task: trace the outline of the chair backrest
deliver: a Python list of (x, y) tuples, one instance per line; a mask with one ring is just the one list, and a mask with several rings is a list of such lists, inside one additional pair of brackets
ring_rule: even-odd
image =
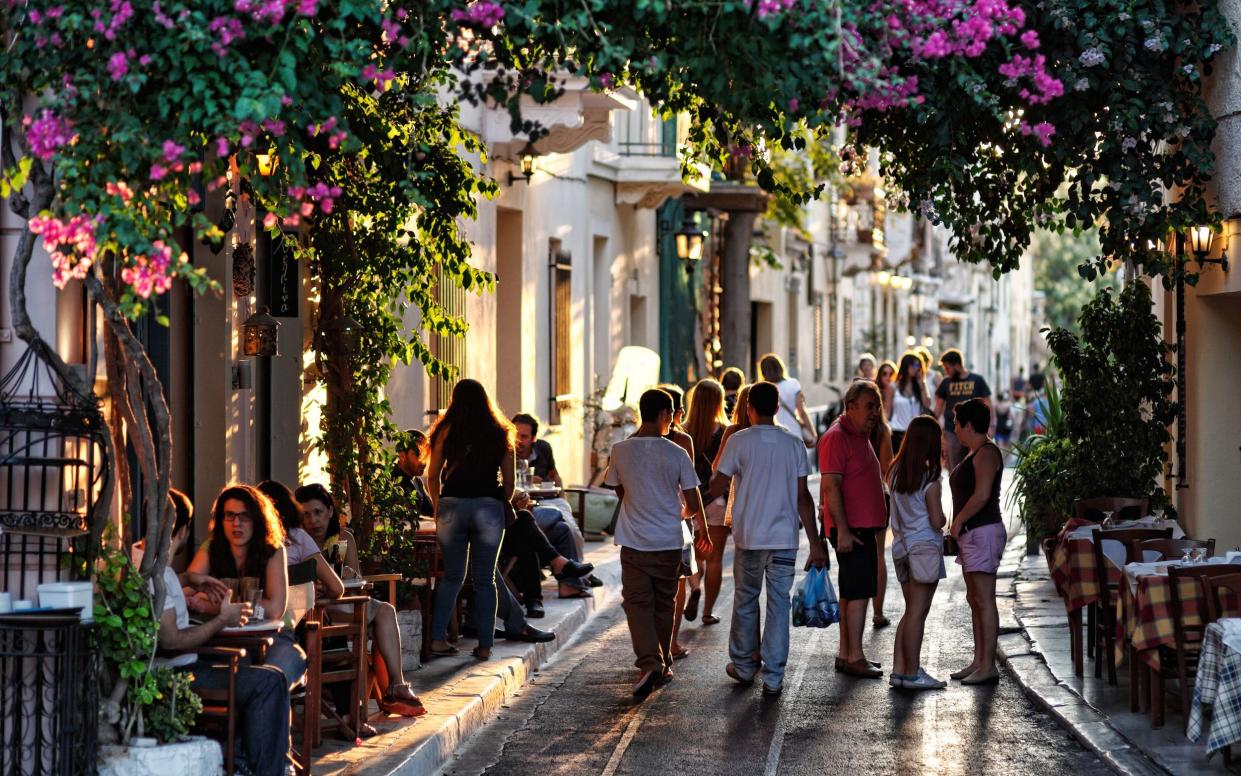
[(1200, 594), (1204, 585), (1209, 584), (1208, 580), (1231, 575), (1241, 574), (1241, 564), (1196, 564), (1187, 566), (1170, 566), (1168, 570), (1169, 574), (1171, 611), (1175, 638), (1178, 649), (1182, 648), (1185, 644), (1200, 641), (1207, 623), (1207, 615), (1204, 605), (1195, 623), (1187, 621), (1186, 601), (1182, 597), (1181, 583), (1186, 580), (1196, 581), (1194, 595)]
[(1076, 518), (1093, 522), (1100, 522), (1107, 516), (1105, 512), (1114, 512), (1113, 517), (1119, 519), (1134, 519), (1142, 517), (1149, 513), (1149, 498), (1145, 497), (1092, 497), (1074, 501), (1074, 514)]
[(1206, 540), (1184, 539), (1156, 539), (1135, 541), (1130, 554), (1135, 560), (1143, 562), (1152, 562), (1162, 560), (1175, 560), (1180, 558), (1186, 549), (1190, 550), (1198, 548), (1206, 550), (1206, 558), (1214, 557), (1215, 539)]
[(1104, 560), (1111, 560), (1112, 564), (1118, 568), (1139, 559), (1133, 552), (1133, 541), (1144, 541), (1150, 539), (1172, 539), (1172, 525), (1168, 528), (1123, 528), (1103, 529), (1095, 531), (1095, 561), (1101, 571), (1105, 569)]
[[(1238, 604), (1241, 600), (1241, 574), (1227, 574), (1220, 576), (1200, 578), (1205, 602), (1204, 627), (1217, 620), (1228, 612), (1237, 613), (1238, 609)], [(1226, 597), (1220, 596), (1226, 590)], [(1232, 599), (1226, 602), (1225, 597)]]
[(317, 577), (317, 562), (313, 557), (300, 563), (289, 565), (287, 571), (289, 584), (285, 616), (286, 625), (291, 628), (295, 628), (315, 605), (315, 596), (314, 583)]

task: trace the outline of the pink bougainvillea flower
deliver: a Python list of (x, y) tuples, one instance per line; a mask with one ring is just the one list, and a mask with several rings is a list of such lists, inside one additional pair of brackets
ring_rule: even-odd
[(68, 121), (46, 109), (34, 120), (28, 115), (23, 118), (23, 124), (26, 128), (27, 140), (34, 155), (43, 160), (50, 160), (59, 148), (75, 140), (71, 125)]
[(32, 233), (40, 235), (51, 260), (53, 284), (58, 288), (63, 288), (70, 279), (83, 279), (89, 271), (95, 257), (97, 228), (103, 222), (100, 217), (90, 218), (83, 215), (77, 215), (65, 221), (52, 217), (37, 216), (29, 220), (29, 227)]
[(125, 52), (116, 52), (109, 57), (107, 68), (110, 76), (113, 81), (120, 81), (128, 74), (129, 68), (129, 61)]
[[(166, 291), (172, 286), (172, 248), (159, 239), (152, 243), (153, 250), (147, 255), (138, 254), (129, 258), (129, 265), (121, 269), (121, 278), (139, 297), (148, 298), (154, 293), (158, 294)], [(178, 263), (184, 263), (188, 258), (183, 252), (178, 258)]]
[(479, 0), (464, 8), (454, 9), (451, 14), (452, 20), (460, 23), (488, 29), (502, 22), (505, 16), (505, 11), (500, 3), (489, 0)]
[(166, 177), (169, 171), (167, 167), (161, 164), (157, 163), (151, 165), (149, 175), (150, 179), (154, 181), (159, 181)]
[(216, 137), (216, 152), (218, 157), (224, 158), (229, 156), (231, 152), (228, 140), (223, 137)]
[(119, 197), (124, 204), (128, 204), (131, 200), (133, 196), (133, 192), (125, 181), (119, 182), (108, 182), (105, 187), (107, 194)]
[(162, 145), (162, 150), (163, 158), (166, 162), (175, 163), (185, 154), (186, 150), (185, 146), (178, 144), (170, 139), (164, 141)]

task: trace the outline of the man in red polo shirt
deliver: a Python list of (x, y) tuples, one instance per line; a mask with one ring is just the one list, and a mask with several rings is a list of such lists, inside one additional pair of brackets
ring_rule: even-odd
[(861, 648), (868, 601), (876, 595), (878, 554), (876, 548), (876, 534), (887, 524), (880, 463), (868, 439), (880, 417), (882, 400), (876, 384), (868, 380), (855, 380), (845, 394), (845, 411), (820, 439), (818, 446), (821, 480), (821, 503), (830, 541), (836, 552), (841, 613), (840, 645), (835, 664), (836, 670), (858, 677), (877, 678), (882, 676), (878, 663), (868, 661)]

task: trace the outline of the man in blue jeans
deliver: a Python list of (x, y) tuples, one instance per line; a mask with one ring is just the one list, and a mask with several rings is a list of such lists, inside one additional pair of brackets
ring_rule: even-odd
[[(710, 489), (709, 499), (717, 498), (733, 486), (734, 610), (731, 626), (727, 675), (744, 685), (752, 683), (759, 667), (753, 657), (756, 650), (761, 652), (764, 694), (780, 694), (789, 647), (790, 600), (799, 543), (798, 522), (810, 541), (810, 561), (817, 569), (826, 566), (827, 554), (818, 536), (813, 501), (806, 483), (811, 470), (803, 441), (798, 436), (773, 422), (780, 403), (778, 388), (771, 382), (759, 382), (750, 387), (748, 410), (751, 426), (732, 435), (725, 444)], [(766, 614), (761, 642), (758, 636), (758, 596), (766, 583)]]

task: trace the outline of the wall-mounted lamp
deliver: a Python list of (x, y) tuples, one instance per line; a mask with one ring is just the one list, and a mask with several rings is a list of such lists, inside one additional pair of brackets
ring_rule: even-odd
[(878, 285), (886, 287), (891, 285), (893, 276), (888, 270), (879, 270), (875, 276), (875, 280)]
[(267, 306), (261, 306), (257, 312), (246, 319), (242, 326), (243, 346), (243, 354), (249, 357), (257, 356), (270, 357), (279, 355), (278, 331), (280, 324), (275, 318), (270, 315)]
[(678, 230), (674, 234), (677, 257), (685, 263), (687, 273), (692, 271), (694, 264), (701, 260), (704, 246), (705, 234), (691, 217), (687, 216)]
[(1215, 232), (1210, 226), (1199, 225), (1190, 228), (1188, 237), (1189, 247), (1200, 267), (1211, 264), (1219, 264), (1224, 272), (1228, 272), (1229, 266), (1226, 247), (1222, 250), (1220, 258), (1212, 259), (1208, 257), (1211, 252), (1215, 239)]
[(923, 338), (922, 342), (923, 346), (929, 349), (933, 347), (935, 341), (934, 338), (928, 335)]
[(891, 277), (890, 283), (893, 288), (901, 290), (910, 290), (913, 286), (913, 278), (901, 275), (896, 275)]
[(510, 186), (519, 181), (529, 183), (533, 176), (535, 171), (535, 163), (536, 159), (540, 154), (530, 140), (525, 145), (519, 152), (519, 166), (521, 177), (519, 178), (510, 171), (508, 174), (508, 183)]

